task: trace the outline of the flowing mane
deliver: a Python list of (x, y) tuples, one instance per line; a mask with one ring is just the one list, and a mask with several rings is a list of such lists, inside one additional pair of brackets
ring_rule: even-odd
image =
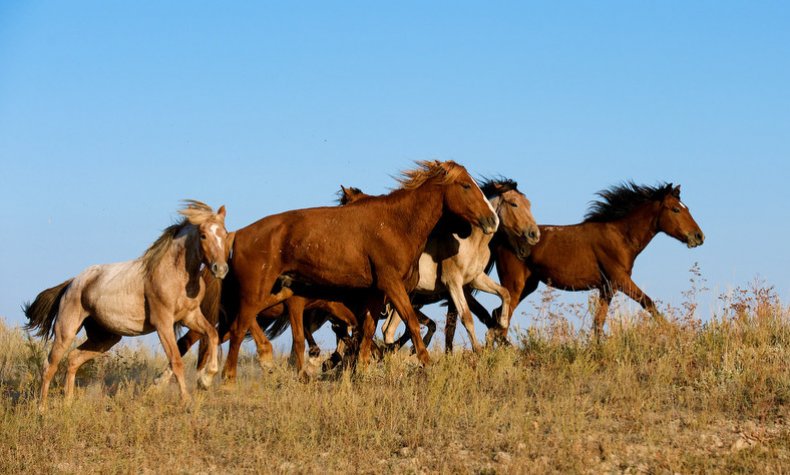
[(190, 225), (199, 225), (216, 218), (216, 215), (211, 207), (201, 202), (194, 200), (183, 200), (185, 207), (178, 211), (184, 218), (177, 223), (167, 227), (156, 241), (146, 250), (141, 258), (143, 266), (146, 276), (150, 276), (161, 260), (177, 235), (185, 228)]
[(484, 181), (478, 183), (486, 198), (490, 199), (494, 197), (513, 190), (517, 190), (518, 185), (516, 181), (500, 176), (493, 178), (483, 178)]
[(669, 183), (661, 183), (655, 186), (638, 185), (630, 181), (595, 193), (602, 199), (591, 202), (583, 222), (608, 222), (623, 218), (639, 206), (648, 202), (661, 200), (673, 191), (673, 185)]
[(439, 184), (448, 184), (453, 182), (464, 173), (464, 169), (454, 161), (417, 161), (418, 168), (402, 172), (401, 177), (397, 179), (401, 186), (401, 189), (410, 190), (416, 189), (428, 181), (435, 181)]

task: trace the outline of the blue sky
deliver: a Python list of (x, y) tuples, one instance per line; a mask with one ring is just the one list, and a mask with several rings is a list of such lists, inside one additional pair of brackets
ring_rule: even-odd
[(704, 247), (692, 250), (662, 235), (638, 259), (633, 277), (652, 297), (677, 304), (687, 284), (689, 266), (698, 261), (712, 291), (705, 298), (712, 306), (718, 293), (761, 277), (787, 298), (790, 283), (787, 247), (790, 150), (790, 8), (786, 2), (253, 2), (0, 2), (0, 216), (3, 237), (0, 248), (0, 314), (13, 324), (23, 323), (19, 304), (91, 264), (126, 260), (138, 256), (175, 217), (180, 198), (196, 198), (216, 206), (227, 204), (229, 228), (239, 228), (263, 216), (288, 209), (331, 204), (341, 183), (381, 194), (394, 184), (392, 177), (418, 159), (455, 159), (476, 175), (499, 174), (516, 179), (531, 201), (539, 223), (577, 223), (597, 190), (627, 179), (650, 184), (664, 180), (682, 184), (684, 200), (708, 236)]

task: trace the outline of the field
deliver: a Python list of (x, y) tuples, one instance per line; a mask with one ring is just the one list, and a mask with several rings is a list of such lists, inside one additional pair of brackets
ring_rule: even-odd
[(45, 346), (19, 331), (0, 324), (0, 434), (0, 473), (119, 473), (210, 473), (221, 472), (328, 473), (618, 473), (790, 473), (790, 312), (768, 288), (737, 290), (705, 324), (695, 319), (693, 302), (666, 311), (670, 326), (658, 326), (641, 315), (615, 309), (609, 321), (609, 336), (600, 345), (591, 342), (584, 326), (571, 325), (577, 310), (551, 304), (551, 296), (544, 298), (541, 320), (528, 331), (512, 337), (517, 345), (476, 354), (463, 351), (447, 357), (434, 348), (434, 365), (422, 370), (405, 350), (353, 375), (348, 372), (320, 376), (303, 384), (282, 358), (270, 373), (262, 373), (250, 356), (243, 358), (236, 387), (195, 393), (193, 404), (183, 408), (174, 387), (154, 388), (151, 382), (165, 365), (164, 357), (142, 346), (125, 346), (88, 365), (79, 373), (77, 398), (70, 407), (63, 407), (58, 374), (47, 413), (38, 412), (35, 397)]

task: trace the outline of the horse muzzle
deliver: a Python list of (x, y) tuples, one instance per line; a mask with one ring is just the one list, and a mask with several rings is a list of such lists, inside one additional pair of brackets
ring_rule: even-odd
[(701, 230), (693, 233), (689, 233), (686, 237), (686, 243), (689, 248), (694, 248), (700, 246), (704, 243), (705, 238), (704, 234)]
[(227, 274), (229, 270), (229, 267), (227, 263), (219, 263), (215, 262), (210, 265), (210, 270), (214, 276), (218, 279), (223, 279)]
[(498, 218), (494, 214), (479, 219), (479, 225), (485, 234), (493, 234), (497, 230), (499, 223)]
[(535, 226), (524, 231), (523, 235), (529, 245), (532, 246), (536, 245), (540, 239), (540, 234), (539, 227)]

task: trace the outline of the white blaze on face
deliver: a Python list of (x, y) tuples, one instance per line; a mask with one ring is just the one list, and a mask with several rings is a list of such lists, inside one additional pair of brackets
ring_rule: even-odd
[(680, 204), (681, 209), (687, 209), (687, 206), (681, 201), (679, 201), (679, 206)]
[(209, 226), (209, 231), (211, 235), (215, 240), (217, 245), (217, 248), (221, 251), (223, 250), (222, 241), (218, 234), (218, 231), (220, 227), (218, 224), (213, 224)]

